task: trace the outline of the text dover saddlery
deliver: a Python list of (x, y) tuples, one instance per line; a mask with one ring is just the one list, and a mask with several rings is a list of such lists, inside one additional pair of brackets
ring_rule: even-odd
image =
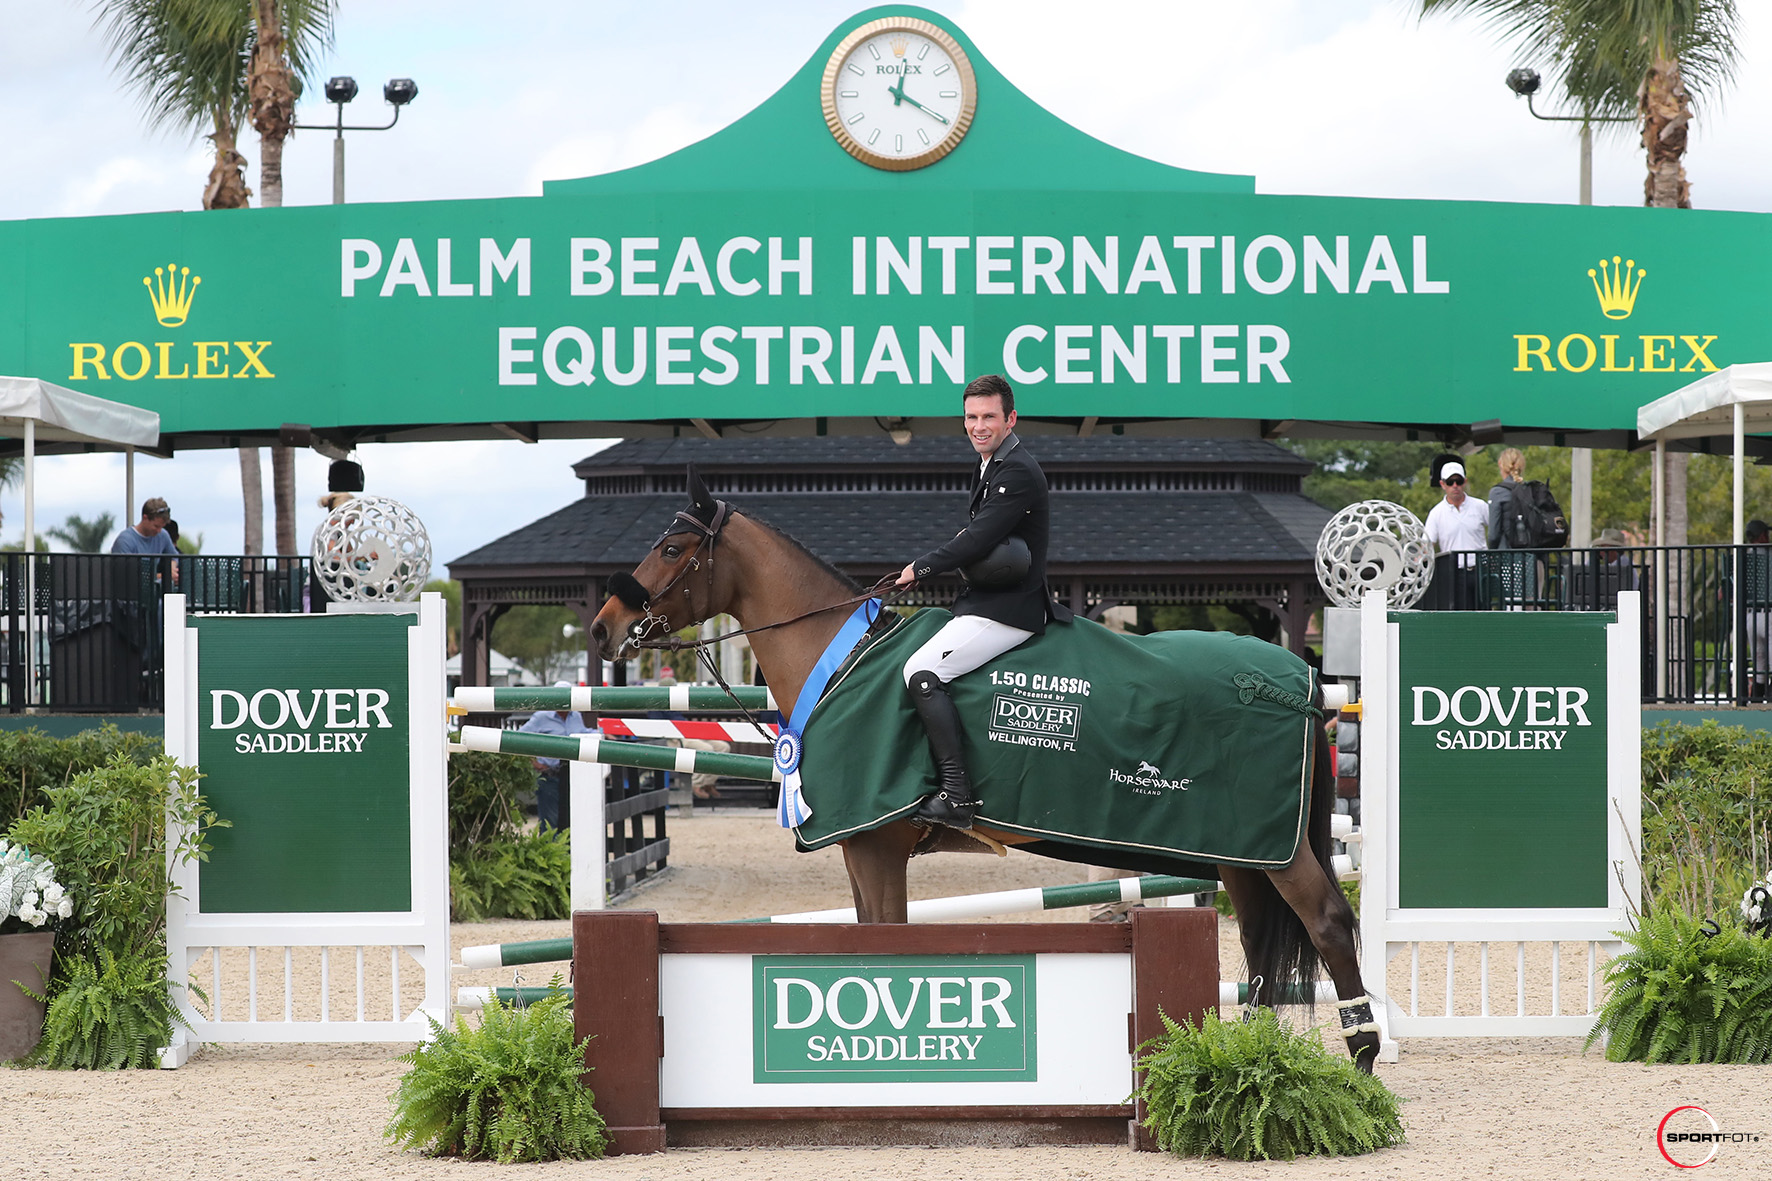
[(1586, 710), (1590, 691), (1580, 686), (1486, 686), (1466, 685), (1450, 691), (1432, 686), (1414, 685), (1412, 726), (1441, 726), (1450, 719), (1458, 728), (1440, 728), (1434, 737), (1438, 749), (1501, 750), (1561, 750), (1569, 728), (1591, 726)]

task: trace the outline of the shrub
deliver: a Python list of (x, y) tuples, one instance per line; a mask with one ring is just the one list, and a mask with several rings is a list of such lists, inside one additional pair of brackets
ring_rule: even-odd
[(1665, 723), (1644, 732), (1642, 745), (1643, 855), (1644, 896), (1647, 909), (1674, 908), (1698, 916), (1732, 903), (1768, 866), (1768, 838), (1772, 828), (1772, 732), (1721, 726), (1709, 719), (1699, 726)]
[(1608, 1060), (1656, 1063), (1765, 1063), (1772, 1060), (1772, 940), (1750, 936), (1731, 921), (1720, 927), (1668, 906), (1642, 916), (1637, 930), (1620, 933), (1630, 950), (1610, 961), (1604, 974), (1608, 993), (1587, 1044), (1605, 1036)]
[[(76, 906), (58, 933), (43, 1041), (33, 1056), (35, 1063), (67, 1067), (154, 1066), (154, 1051), (165, 1043), (178, 1016), (169, 994), (165, 932), (169, 860), (187, 862), (207, 856), (207, 829), (229, 823), (217, 818), (198, 793), (198, 773), (162, 755), (144, 764), (132, 760), (131, 752), (117, 748), (102, 767), (76, 775), (65, 785), (47, 789), (48, 800), (13, 825), (7, 838), (51, 859)], [(167, 848), (168, 818), (184, 829), (177, 845)]]
[(384, 1133), (402, 1148), (416, 1148), (428, 1155), (508, 1162), (600, 1158), (607, 1145), (607, 1130), (590, 1090), (582, 1084), (584, 1041), (574, 1043), (570, 999), (561, 990), (524, 1010), (488, 1002), (477, 1030), (458, 1017), (454, 1030), (432, 1022), (436, 1039), (402, 1058), (411, 1065), (393, 1098), (397, 1112)]
[(59, 987), (52, 984), (43, 1040), (27, 1061), (34, 1065), (82, 1069), (157, 1068), (159, 1050), (170, 1043), (173, 1022), (181, 1017), (168, 1001), (166, 955), (120, 961), (108, 948), (99, 948), (96, 958), (74, 957), (66, 961), (65, 974), (58, 958)]
[(570, 841), (565, 832), (553, 830), (518, 833), (505, 839), (476, 846), (451, 861), (450, 878), (452, 918), (456, 921), (477, 921), (495, 916), (523, 919), (562, 919), (570, 916)]
[(1280, 1022), (1273, 1009), (1255, 1009), (1247, 1021), (1225, 1022), (1208, 1012), (1200, 1029), (1163, 1018), (1167, 1034), (1141, 1047), (1151, 1051), (1139, 1062), (1146, 1075), (1138, 1093), (1148, 1107), (1145, 1122), (1164, 1151), (1187, 1156), (1217, 1155), (1239, 1160), (1270, 1159), (1290, 1160), (1299, 1155), (1355, 1155), (1403, 1142), (1398, 1099), (1377, 1077), (1360, 1072), (1348, 1058), (1325, 1048), (1319, 1030), (1304, 1034)]
[(110, 724), (63, 738), (53, 737), (37, 729), (0, 730), (0, 826), (7, 823), (48, 802), (47, 789), (66, 785), (76, 775), (102, 766), (118, 754), (131, 763), (142, 764), (163, 752), (161, 740), (150, 734), (122, 731)]
[(521, 815), (517, 801), (519, 793), (534, 788), (536, 775), (529, 760), (495, 753), (470, 751), (452, 754), (448, 761), (448, 785), (449, 841), (452, 860), (478, 845), (512, 837), (521, 829)]

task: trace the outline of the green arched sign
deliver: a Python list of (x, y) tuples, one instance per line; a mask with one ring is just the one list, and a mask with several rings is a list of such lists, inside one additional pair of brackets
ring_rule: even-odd
[[(1018, 91), (951, 20), (926, 10), (895, 6), (864, 11), (834, 30), (772, 98), (717, 135), (644, 167), (547, 185), (543, 197), (1, 222), (0, 368), (154, 409), (178, 446), (218, 443), (300, 421), (350, 438), (527, 435), (643, 434), (646, 424), (843, 431), (954, 413), (955, 386), (982, 371), (1009, 374), (1026, 416), (1105, 423), (1219, 419), (1443, 425), (1498, 419), (1509, 427), (1628, 433), (1639, 405), (1721, 365), (1772, 356), (1772, 294), (1752, 279), (1772, 265), (1772, 218), (1754, 214), (1258, 195), (1252, 178), (1176, 170), (1114, 149), (1067, 126)], [(896, 140), (904, 157), (947, 146), (923, 168), (886, 167)], [(881, 160), (856, 158), (870, 135)], [(955, 134), (968, 95), (971, 121)]]

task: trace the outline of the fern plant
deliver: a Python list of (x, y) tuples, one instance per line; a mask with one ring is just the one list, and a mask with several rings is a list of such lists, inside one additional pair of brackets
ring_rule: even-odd
[(1358, 1155), (1403, 1142), (1399, 1100), (1377, 1077), (1360, 1072), (1347, 1057), (1326, 1050), (1319, 1030), (1304, 1034), (1282, 1023), (1272, 1009), (1261, 1008), (1244, 1021), (1224, 1022), (1210, 1012), (1199, 1029), (1163, 1018), (1167, 1033), (1140, 1048), (1150, 1050), (1139, 1062), (1145, 1077), (1137, 1093), (1148, 1109), (1144, 1122), (1163, 1150), (1182, 1156), (1221, 1156), (1241, 1160), (1268, 1159), (1290, 1160), (1299, 1155)]
[(1754, 937), (1733, 925), (1718, 927), (1670, 906), (1643, 915), (1636, 930), (1619, 933), (1630, 949), (1608, 963), (1605, 974), (1608, 992), (1586, 1044), (1605, 1037), (1608, 1060), (1656, 1063), (1764, 1063), (1772, 1061), (1772, 940)]
[(594, 1095), (582, 1082), (584, 1041), (574, 1042), (570, 998), (561, 990), (524, 1009), (488, 1002), (478, 1028), (470, 1028), (460, 1016), (452, 1030), (433, 1022), (434, 1040), (402, 1058), (411, 1065), (392, 1100), (397, 1111), (384, 1133), (402, 1148), (416, 1148), (428, 1155), (515, 1162), (601, 1158), (608, 1143), (606, 1124), (594, 1105)]
[[(154, 1068), (159, 1065), (159, 1050), (170, 1042), (173, 1020), (181, 1020), (176, 1010), (168, 1004), (166, 963), (163, 956), (121, 959), (102, 947), (95, 957), (71, 957), (60, 984), (48, 1001), (43, 1039), (27, 1060), (32, 1065), (76, 1069)], [(39, 1001), (46, 997), (31, 993)]]

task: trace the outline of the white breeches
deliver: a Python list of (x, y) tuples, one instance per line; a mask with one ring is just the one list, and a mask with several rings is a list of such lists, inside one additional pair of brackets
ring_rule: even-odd
[(905, 662), (903, 673), (907, 686), (918, 672), (929, 671), (945, 683), (974, 670), (1031, 638), (1035, 633), (975, 615), (961, 615), (949, 621)]

